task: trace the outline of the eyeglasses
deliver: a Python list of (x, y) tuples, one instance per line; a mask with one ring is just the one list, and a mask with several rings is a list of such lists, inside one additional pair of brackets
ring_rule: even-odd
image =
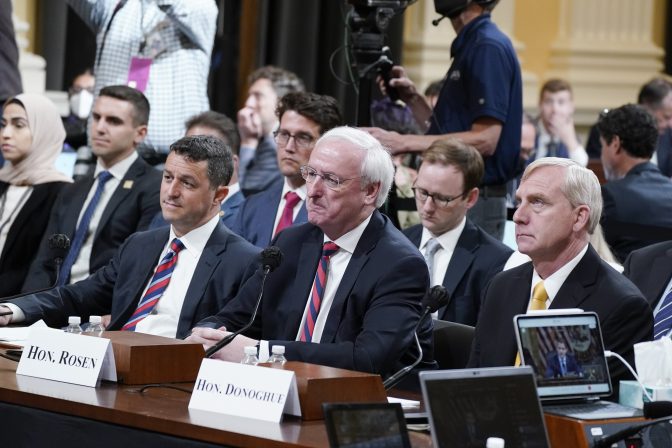
[(426, 190), (418, 187), (413, 187), (416, 199), (423, 203), (429, 198), (431, 197), (435, 205), (443, 208), (448, 207), (449, 203), (457, 199), (465, 197), (466, 192), (460, 195), (452, 197), (448, 197), (436, 194), (437, 193), (430, 193)]
[(361, 176), (351, 178), (343, 179), (336, 176), (332, 174), (327, 173), (323, 174), (319, 174), (315, 169), (309, 166), (305, 165), (300, 168), (301, 174), (304, 180), (308, 183), (313, 183), (317, 177), (321, 177), (325, 185), (329, 188), (333, 190), (339, 190), (342, 184), (347, 181), (360, 178)]
[(284, 146), (288, 144), (290, 138), (294, 138), (295, 145), (301, 149), (307, 149), (311, 148), (315, 139), (311, 135), (303, 133), (292, 134), (284, 130), (278, 130), (273, 133), (276, 144)]

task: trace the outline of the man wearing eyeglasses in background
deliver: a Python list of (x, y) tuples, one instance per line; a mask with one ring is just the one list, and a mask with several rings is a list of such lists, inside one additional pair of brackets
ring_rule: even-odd
[(303, 92), (293, 92), (287, 94), (280, 100), (276, 113), (279, 118), (279, 128), (273, 133), (277, 146), (277, 161), (282, 177), (266, 190), (248, 198), (242, 203), (232, 230), (256, 246), (266, 247), (279, 232), (292, 224), (305, 223), (307, 219), (305, 203), (306, 197), (305, 182), (301, 175), (300, 167), (308, 162), (313, 147), (320, 136), (327, 131), (343, 123), (338, 105), (335, 99), (329, 96)]
[(403, 232), (421, 250), (429, 268), (431, 285), (444, 285), (451, 298), (448, 305), (438, 310), (436, 318), (475, 326), (481, 302), (481, 293), (494, 275), (501, 271), (513, 251), (505, 245), (488, 234), (466, 217), (467, 212), (477, 202), (484, 169), (483, 159), (475, 148), (456, 139), (436, 140), (423, 154), (422, 161), (414, 187), (417, 208), (423, 224), (411, 227)]
[[(428, 287), (428, 273), (422, 257), (409, 241), (376, 209), (384, 203), (395, 173), (391, 157), (376, 139), (358, 128), (338, 127), (328, 132), (317, 142), (308, 162), (301, 170), (307, 184), (307, 206), (309, 223), (284, 229), (274, 242), (284, 254), (284, 262), (269, 276), (259, 313), (250, 329), (216, 354), (217, 359), (239, 362), (244, 346), (257, 345), (262, 362), (267, 358), (269, 345), (284, 345), (286, 359), (387, 375), (410, 363), (417, 355), (414, 330), (421, 312), (421, 301)], [(232, 331), (242, 327), (250, 320), (260, 288), (261, 275), (257, 272), (243, 287), (238, 295), (217, 314), (200, 322), (187, 340), (209, 347)], [(423, 367), (432, 367), (432, 319), (427, 319), (418, 332), (418, 339), (423, 346)]]

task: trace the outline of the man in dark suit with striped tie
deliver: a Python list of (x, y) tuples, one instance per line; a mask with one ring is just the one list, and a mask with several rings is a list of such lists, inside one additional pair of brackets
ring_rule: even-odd
[(182, 138), (172, 145), (165, 165), (161, 190), (161, 205), (164, 217), (172, 226), (133, 234), (119, 249), (108, 264), (80, 282), (14, 300), (0, 307), (0, 311), (11, 311), (12, 315), (0, 317), (0, 325), (18, 322), (30, 323), (42, 318), (50, 326), (58, 327), (66, 324), (68, 316), (77, 315), (86, 320), (92, 315), (112, 315), (107, 329), (135, 331), (183, 339), (194, 325), (202, 319), (215, 313), (236, 295), (241, 284), (254, 270), (258, 249), (228, 230), (219, 220), (220, 203), (228, 192), (227, 186), (232, 172), (232, 156), (224, 142), (208, 135)]
[[(261, 361), (267, 358), (270, 345), (284, 345), (286, 359), (387, 375), (412, 362), (417, 355), (414, 333), (421, 311), (421, 301), (428, 287), (428, 270), (420, 252), (377, 209), (385, 200), (392, 182), (394, 168), (390, 155), (377, 140), (364, 131), (352, 128), (338, 127), (324, 134), (316, 144), (307, 163), (301, 171), (307, 183), (308, 223), (288, 228), (279, 234), (275, 242), (284, 254), (284, 261), (268, 278), (260, 310), (250, 329), (214, 355), (220, 359), (239, 361), (245, 345), (258, 345)], [(257, 273), (242, 287), (240, 294), (217, 314), (199, 323), (188, 339), (209, 347), (234, 330), (238, 330), (250, 321), (260, 289), (261, 273)], [(423, 347), (424, 367), (433, 367), (431, 340), (431, 318), (426, 320), (417, 335)]]

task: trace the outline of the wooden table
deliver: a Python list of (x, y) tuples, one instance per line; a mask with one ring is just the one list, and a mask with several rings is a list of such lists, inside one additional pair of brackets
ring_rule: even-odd
[[(151, 389), (141, 394), (138, 386), (125, 386), (104, 382), (98, 388), (92, 388), (16, 375), (16, 364), (0, 357), (0, 421), (3, 425), (1, 446), (22, 447), (45, 446), (82, 446), (126, 448), (159, 446), (164, 447), (200, 447), (223, 446), (258, 447), (327, 447), (328, 441), (323, 421), (304, 422), (296, 418), (286, 416), (280, 424), (255, 420), (195, 412), (188, 409), (190, 394), (175, 390), (161, 388)], [(431, 446), (429, 435), (412, 433), (411, 438), (414, 446)], [(191, 390), (194, 384), (179, 384)]]

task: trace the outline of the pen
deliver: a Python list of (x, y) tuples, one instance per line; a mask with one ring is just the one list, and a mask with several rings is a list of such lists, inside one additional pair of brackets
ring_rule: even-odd
[(9, 312), (0, 312), (0, 317), (3, 316), (11, 315), (13, 314), (12, 311), (7, 311)]

